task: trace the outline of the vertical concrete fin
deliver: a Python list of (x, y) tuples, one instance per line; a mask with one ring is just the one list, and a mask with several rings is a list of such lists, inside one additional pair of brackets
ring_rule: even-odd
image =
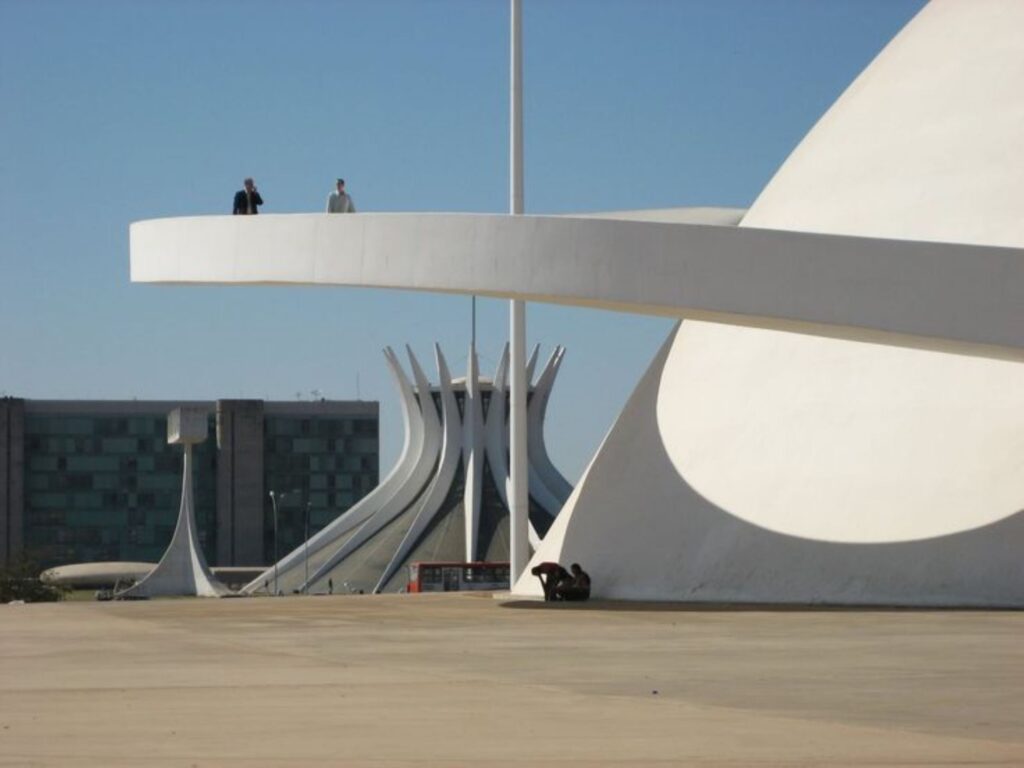
[(399, 546), (372, 591), (379, 593), (391, 578), (417, 544), (424, 531), (441, 509), (456, 474), (461, 456), (462, 441), (461, 436), (461, 422), (458, 406), (453, 391), (451, 375), (439, 345), (435, 344), (435, 355), (439, 376), (442, 412), (443, 442), (439, 464), (430, 486), (419, 505), (415, 518)]
[[(403, 488), (414, 470), (421, 449), (423, 429), (418, 403), (412, 391), (412, 387), (402, 368), (397, 356), (391, 347), (385, 347), (382, 351), (393, 381), (398, 391), (404, 428), (403, 444), (398, 461), (379, 485), (356, 504), (309, 539), (309, 556), (315, 555), (335, 544), (340, 539), (370, 518)], [(307, 554), (303, 544), (286, 555), (277, 564), (278, 578), (295, 568), (303, 566)], [(273, 564), (247, 585), (243, 591), (250, 594), (257, 592), (274, 571)]]
[(504, 347), (494, 375), (492, 393), (485, 424), (485, 435), (487, 459), (494, 483), (503, 505), (508, 508), (508, 484), (509, 480), (508, 459), (508, 435), (507, 412), (509, 347), (507, 342)]
[(193, 466), (192, 444), (187, 442), (184, 447), (183, 475), (181, 501), (177, 523), (171, 542), (154, 570), (138, 583), (118, 593), (117, 597), (197, 596), (204, 597), (221, 597), (229, 590), (214, 577), (207, 564), (199, 543), (195, 520), (192, 482)]
[[(416, 453), (416, 457), (406, 478), (373, 514), (334, 552), (316, 570), (310, 578), (307, 588), (318, 582), (330, 577), (331, 571), (343, 560), (359, 548), (389, 523), (408, 509), (423, 492), (436, 469), (443, 440), (440, 420), (432, 398), (430, 385), (412, 350), (407, 348), (419, 396), (414, 395), (411, 388), (404, 389), (403, 396), (408, 399), (408, 407), (412, 418), (412, 432), (410, 446)], [(400, 379), (407, 384), (404, 374)], [(301, 546), (296, 551), (301, 552)]]
[(540, 506), (553, 518), (568, 498), (573, 487), (555, 467), (549, 458), (543, 432), (547, 409), (554, 382), (564, 358), (565, 348), (561, 346), (556, 346), (536, 382), (528, 407), (528, 439), (531, 476), (531, 493)]
[(482, 489), (484, 452), (483, 413), (480, 388), (478, 362), (475, 348), (470, 346), (468, 357), (463, 414), (463, 450), (465, 473), (464, 507), (465, 515), (465, 557), (467, 561), (477, 560)]
[(528, 390), (534, 377), (534, 374), (539, 355), (540, 345), (539, 343), (534, 346), (526, 366), (526, 383)]

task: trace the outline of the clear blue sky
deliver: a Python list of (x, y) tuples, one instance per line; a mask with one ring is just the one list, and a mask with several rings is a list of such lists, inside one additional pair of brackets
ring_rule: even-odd
[[(232, 0), (0, 0), (0, 393), (31, 398), (309, 398), (312, 390), (340, 399), (362, 397), (382, 401), (382, 465), (388, 468), (400, 449), (401, 427), (394, 391), (379, 350), (408, 343), (429, 363), (432, 341), (440, 341), (454, 369), (464, 370), (469, 334), (469, 301), (465, 298), (354, 289), (156, 287), (129, 283), (128, 226), (135, 219), (230, 212), (231, 196), (246, 175), (254, 175), (269, 212), (320, 211), (336, 176), (343, 175), (360, 211), (503, 211), (508, 208), (508, 4), (506, 0), (367, 0), (363, 2)], [(818, 117), (922, 5), (922, 0), (524, 0), (525, 212), (546, 213), (703, 205), (748, 206)], [(577, 478), (673, 323), (662, 319), (530, 304), (528, 336), (548, 353), (556, 342), (569, 348), (551, 403), (547, 436), (553, 458), (571, 480)], [(479, 350), (485, 372), (491, 372), (507, 333), (507, 302), (486, 299), (479, 304)]]

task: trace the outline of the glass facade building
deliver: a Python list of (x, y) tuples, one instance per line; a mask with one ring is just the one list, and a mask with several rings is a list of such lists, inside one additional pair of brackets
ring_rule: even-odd
[[(310, 536), (348, 509), (378, 484), (378, 403), (326, 401), (283, 403), (256, 401), (180, 402), (166, 401), (39, 401), (5, 398), (0, 401), (0, 561), (9, 562), (25, 554), (44, 567), (77, 562), (116, 561), (157, 562), (172, 536), (181, 497), (183, 451), (167, 443), (167, 414), (178, 406), (207, 408), (211, 438), (195, 447), (194, 489), (200, 542), (210, 565), (263, 566), (301, 544), (308, 526)], [(277, 539), (269, 493), (285, 494), (278, 508)]]
[[(378, 484), (378, 422), (370, 419), (310, 419), (277, 414), (265, 416), (264, 485), (268, 490), (264, 518), (264, 562), (275, 562), (275, 555), (283, 556), (304, 542), (307, 524), (311, 536), (337, 517), (337, 510), (349, 508)], [(278, 496), (277, 513), (277, 536), (275, 540), (273, 510), (269, 495), (271, 489)]]
[[(24, 549), (43, 564), (124, 560), (156, 563), (170, 539), (178, 516), (182, 481), (182, 449), (166, 443), (166, 416), (151, 414), (132, 415), (27, 413), (25, 421), (26, 446), (24, 517)], [(208, 559), (213, 559), (216, 536), (215, 446), (209, 441), (196, 446), (195, 497), (199, 538)]]

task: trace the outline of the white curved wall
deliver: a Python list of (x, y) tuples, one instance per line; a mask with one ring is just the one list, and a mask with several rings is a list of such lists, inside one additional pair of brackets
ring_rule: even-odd
[(950, 534), (990, 524), (1024, 509), (1024, 365), (1019, 363), (688, 321), (682, 325), (661, 377), (656, 409), (666, 453), (682, 480), (710, 502), (747, 521), (773, 531), (822, 541), (877, 542), (914, 540)]
[(1021, 138), (1024, 134), (1024, 66), (1021, 41), (1024, 24), (1024, 3), (1014, 0), (933, 0), (854, 82), (790, 156), (742, 220), (744, 226), (893, 238), (1021, 247), (1024, 242), (1024, 218), (1021, 214)]
[[(686, 320), (650, 367), (535, 560), (580, 561), (593, 573), (596, 593), (614, 597), (737, 601), (1024, 605), (1024, 372), (1017, 362)], [(740, 226), (1022, 247), (1024, 226), (1019, 202), (1024, 185), (1024, 43), (1024, 2), (934, 2), (886, 49), (804, 140), (746, 216)], [(904, 302), (928, 301), (910, 284)], [(997, 279), (984, 286), (993, 295), (1005, 290)], [(538, 592), (527, 577), (516, 591)], [(1013, 332), (1024, 339), (1024, 321)]]
[[(1024, 604), (1024, 559), (1019, 556), (1024, 533), (1024, 513), (1018, 512), (993, 523), (959, 533), (909, 541), (877, 542), (839, 542), (796, 536), (758, 526), (713, 503), (682, 478), (663, 444), (666, 425), (660, 421), (656, 404), (670, 358), (686, 346), (687, 335), (672, 333), (646, 373), (535, 555), (534, 561), (580, 562), (593, 576), (595, 594), (610, 598), (723, 602), (744, 602), (1018, 606)], [(747, 465), (715, 459), (715, 464), (734, 473), (734, 483), (744, 483)], [(527, 574), (516, 586), (515, 593), (540, 595), (538, 581)], [(979, 505), (985, 502), (985, 488), (975, 488)], [(806, 466), (804, 478), (814, 474), (816, 465)], [(692, 407), (698, 415), (704, 404), (693, 401)], [(917, 515), (927, 511), (908, 508), (905, 513)], [(782, 481), (767, 490), (785, 490)], [(760, 330), (739, 331), (757, 336)]]

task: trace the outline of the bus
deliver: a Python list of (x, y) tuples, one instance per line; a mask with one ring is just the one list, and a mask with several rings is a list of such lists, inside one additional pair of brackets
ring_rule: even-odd
[(510, 569), (510, 562), (415, 562), (409, 565), (409, 581), (407, 587), (408, 593), (463, 591), (500, 591), (509, 589)]

